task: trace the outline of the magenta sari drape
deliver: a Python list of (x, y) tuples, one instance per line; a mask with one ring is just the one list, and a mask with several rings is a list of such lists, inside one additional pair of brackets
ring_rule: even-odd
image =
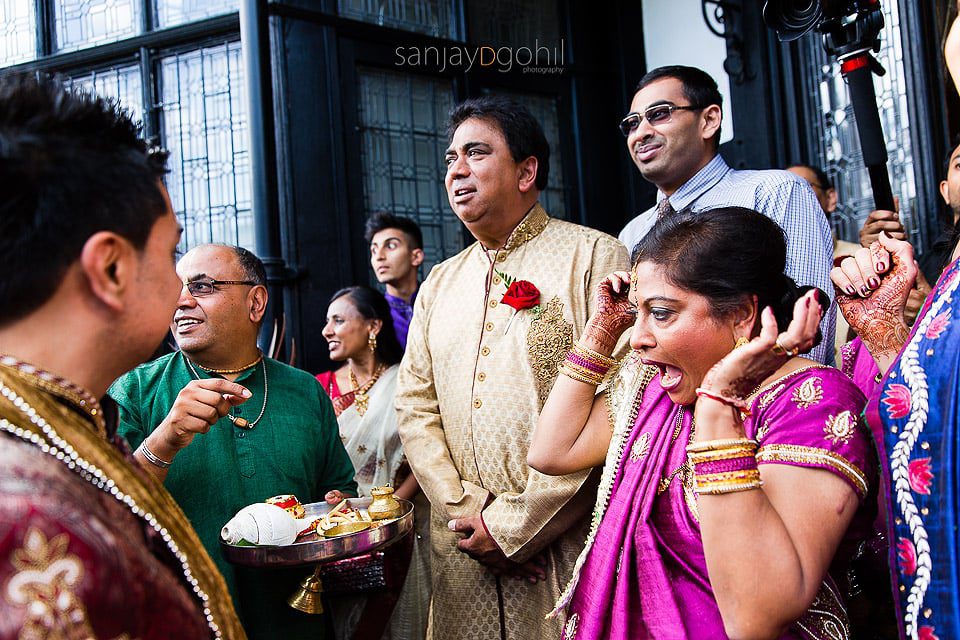
[[(610, 497), (580, 572), (567, 612), (566, 640), (638, 640), (656, 638), (709, 640), (727, 638), (710, 584), (701, 539), (695, 499), (683, 472), (673, 474), (684, 462), (690, 434), (692, 407), (682, 409), (671, 401), (655, 377), (644, 392), (633, 427), (626, 438)], [(759, 440), (758, 462), (788, 464), (823, 468), (842, 476), (863, 499), (868, 487), (869, 438), (859, 419), (865, 399), (852, 382), (837, 370), (817, 366), (783, 377), (757, 395), (753, 404), (753, 414), (744, 425), (748, 436)], [(826, 629), (839, 629), (838, 637), (845, 637), (846, 622), (836, 589), (826, 583), (819, 599), (824, 613), (819, 619), (801, 619), (804, 627), (793, 628), (781, 638), (828, 638)], [(856, 535), (870, 522), (869, 513), (862, 514), (850, 529)], [(658, 496), (658, 485), (672, 474), (674, 478)]]

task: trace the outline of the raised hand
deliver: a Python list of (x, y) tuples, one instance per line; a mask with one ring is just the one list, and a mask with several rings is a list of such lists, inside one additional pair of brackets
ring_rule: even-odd
[(611, 274), (598, 284), (596, 292), (597, 307), (593, 315), (588, 321), (581, 339), (589, 348), (604, 354), (610, 354), (616, 346), (617, 341), (626, 329), (633, 325), (636, 318), (636, 312), (628, 297), (632, 274), (624, 271), (619, 271)]
[(187, 446), (198, 433), (206, 433), (217, 421), (228, 413), (233, 406), (241, 404), (251, 397), (251, 392), (241, 385), (221, 378), (210, 378), (190, 381), (179, 393), (167, 416), (158, 427), (153, 436), (161, 440), (155, 444), (151, 441), (151, 449), (160, 456), (161, 451), (174, 453)]
[(811, 290), (796, 301), (792, 321), (784, 332), (780, 334), (773, 311), (768, 306), (761, 314), (761, 332), (747, 344), (733, 350), (714, 365), (705, 376), (700, 388), (723, 398), (730, 404), (743, 410), (747, 410), (746, 399), (759, 384), (773, 373), (791, 357), (799, 353), (809, 351), (814, 345), (822, 313), (818, 300), (819, 291)]
[(904, 316), (905, 305), (917, 277), (918, 269), (913, 257), (913, 249), (909, 243), (893, 239), (881, 233), (880, 239), (869, 249), (861, 249), (855, 256), (847, 258), (830, 273), (837, 292), (837, 299), (840, 309), (851, 328), (859, 335), (883, 372), (905, 343), (909, 332)]

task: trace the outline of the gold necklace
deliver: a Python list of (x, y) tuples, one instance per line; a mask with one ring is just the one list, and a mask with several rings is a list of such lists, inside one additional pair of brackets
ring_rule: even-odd
[[(660, 479), (657, 489), (657, 495), (664, 493), (669, 487), (674, 478), (679, 474), (683, 474), (682, 478), (685, 482), (690, 471), (689, 463), (685, 455), (684, 462), (670, 473), (669, 475)], [(682, 405), (678, 412), (672, 437), (672, 441), (675, 441), (681, 430), (684, 411), (684, 407)], [(692, 442), (695, 432), (695, 421), (692, 419), (689, 441)]]
[[(259, 414), (256, 419), (251, 422), (243, 418), (227, 413), (226, 416), (236, 427), (244, 429), (252, 429), (261, 419), (264, 415), (267, 404), (268, 394), (268, 389), (267, 368), (264, 362), (263, 370), (264, 392), (264, 400)], [(184, 354), (184, 359), (188, 366), (194, 378), (200, 380), (199, 374), (194, 367), (193, 363)], [(215, 371), (209, 369), (204, 371)], [(261, 353), (260, 360), (263, 358)]]
[(372, 376), (364, 385), (360, 386), (357, 378), (352, 367), (348, 365), (348, 373), (351, 386), (351, 390), (354, 394), (357, 411), (360, 416), (364, 415), (368, 408), (369, 399), (367, 393), (377, 381), (385, 369), (384, 364), (379, 364), (376, 368)]
[(238, 368), (228, 369), (217, 369), (205, 367), (197, 363), (196, 366), (209, 373), (213, 373), (222, 375), (226, 375), (240, 373), (254, 367), (263, 360), (263, 355), (261, 351), (257, 358), (250, 363)]

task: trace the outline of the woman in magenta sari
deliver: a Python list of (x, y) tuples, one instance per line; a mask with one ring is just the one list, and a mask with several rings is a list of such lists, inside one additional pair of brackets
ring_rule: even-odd
[[(840, 591), (830, 576), (871, 521), (864, 499), (872, 483), (870, 439), (858, 420), (865, 398), (846, 375), (795, 355), (814, 346), (821, 312), (815, 289), (805, 293), (784, 275), (785, 241), (781, 229), (767, 217), (748, 209), (726, 208), (692, 214), (683, 212), (660, 221), (638, 248), (634, 272), (611, 274), (598, 289), (598, 311), (561, 367), (562, 372), (541, 414), (527, 460), (540, 471), (557, 475), (604, 464), (592, 529), (571, 581), (553, 614), (566, 610), (565, 640), (668, 638), (845, 638), (850, 635)], [(616, 341), (630, 326), (631, 354), (607, 373)]]

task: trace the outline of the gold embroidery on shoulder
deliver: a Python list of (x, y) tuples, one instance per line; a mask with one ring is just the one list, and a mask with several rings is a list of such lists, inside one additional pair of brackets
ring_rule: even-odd
[(780, 384), (768, 392), (764, 393), (760, 399), (758, 405), (760, 410), (767, 408), (783, 391), (787, 386), (784, 384)]
[(759, 408), (764, 409), (786, 388), (785, 384), (792, 378), (800, 374), (813, 369), (826, 369), (831, 367), (818, 363), (805, 366), (790, 372), (763, 386), (756, 390), (748, 396), (748, 400), (753, 397), (758, 397), (765, 394), (770, 391), (761, 401)]
[(858, 421), (850, 411), (844, 411), (836, 416), (829, 416), (824, 427), (824, 435), (827, 440), (833, 442), (837, 442), (846, 445), (855, 433), (858, 425)]
[(810, 377), (803, 382), (800, 386), (795, 389), (792, 395), (792, 400), (799, 409), (803, 410), (816, 405), (823, 399), (823, 390), (821, 384), (821, 378), (817, 377)]
[(649, 451), (649, 445), (650, 437), (649, 433), (644, 433), (636, 440), (635, 440), (631, 448), (630, 459), (633, 462), (637, 462), (647, 455)]
[(545, 401), (557, 377), (559, 365), (573, 345), (573, 326), (563, 318), (563, 303), (558, 296), (554, 296), (544, 307), (539, 316), (532, 320), (527, 335), (528, 356), (533, 371), (541, 407)]

